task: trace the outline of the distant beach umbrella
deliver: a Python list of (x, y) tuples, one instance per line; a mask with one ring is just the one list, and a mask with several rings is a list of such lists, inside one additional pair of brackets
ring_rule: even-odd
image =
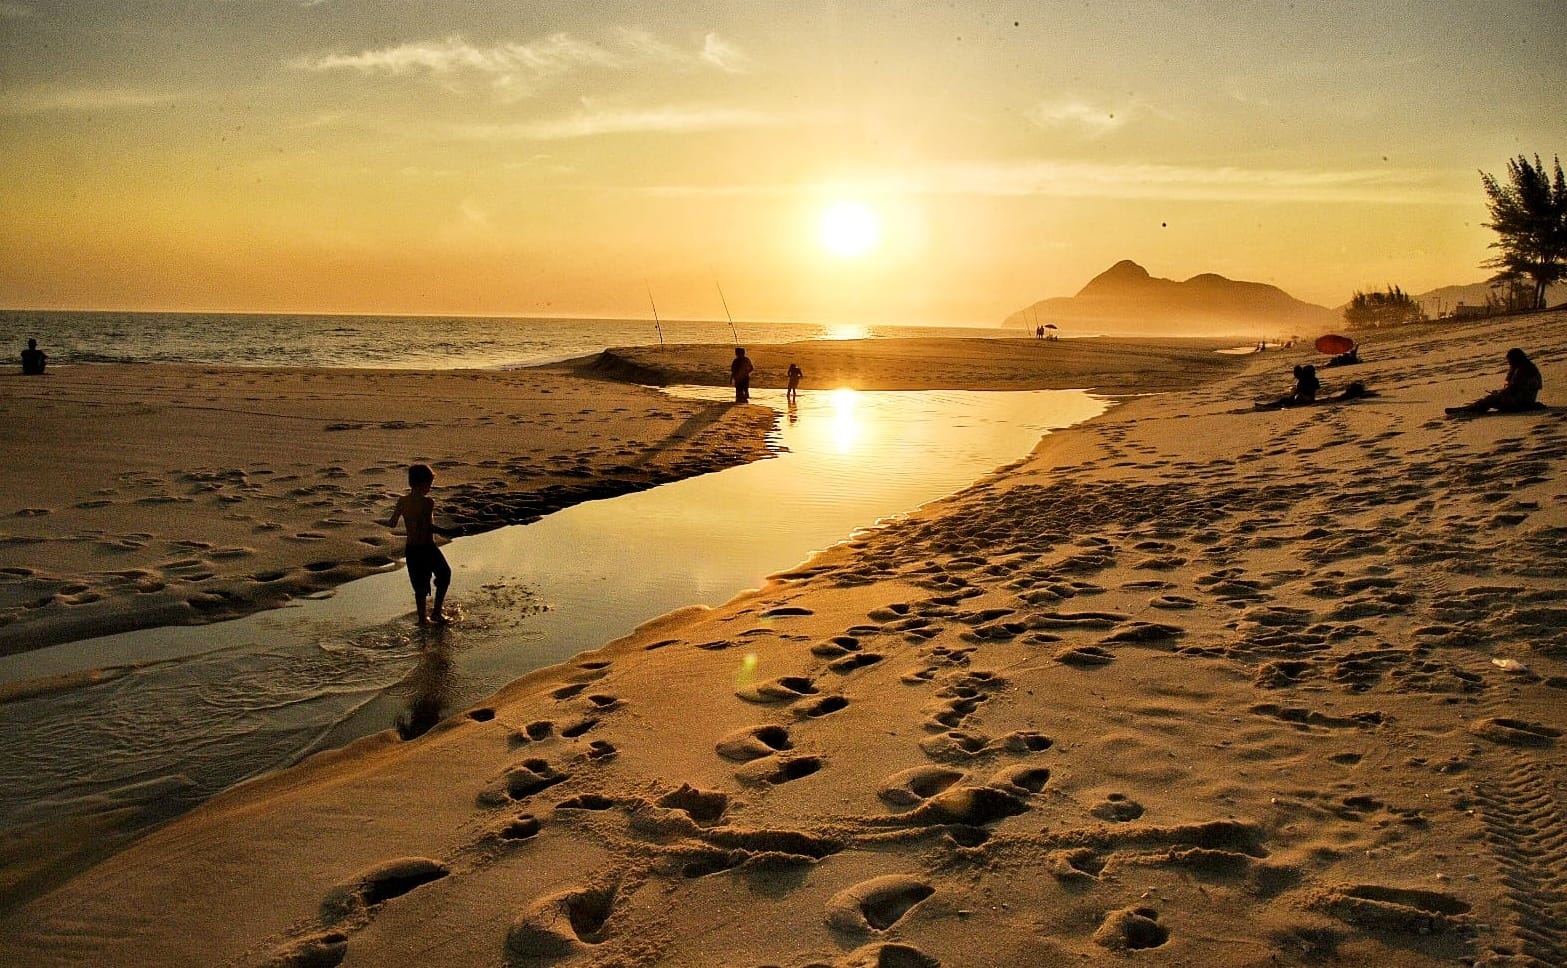
[(1044, 328), (1052, 330), (1059, 329), (1055, 324), (1044, 324)]

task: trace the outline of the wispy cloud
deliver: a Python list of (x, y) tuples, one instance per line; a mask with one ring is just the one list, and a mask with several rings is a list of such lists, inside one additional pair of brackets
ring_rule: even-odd
[(456, 34), (440, 40), (412, 42), (351, 53), (336, 52), (295, 58), (288, 63), (294, 69), (317, 72), (354, 71), (367, 75), (400, 76), (428, 75), (448, 79), (470, 76), (485, 78), (497, 89), (525, 94), (545, 80), (585, 69), (621, 71), (660, 65), (675, 70), (714, 69), (732, 74), (746, 71), (750, 60), (742, 51), (713, 32), (706, 35), (700, 48), (683, 49), (643, 31), (620, 29), (607, 41), (588, 40), (563, 32), (530, 41), (477, 45)]
[[(1225, 202), (1251, 201), (1380, 204), (1468, 204), (1473, 202), (1472, 190), (1442, 187), (1438, 173), (1415, 170), (1363, 169), (1249, 169), (1231, 166), (1213, 167), (1037, 161), (940, 165), (895, 173), (859, 187), (862, 194), (1137, 199)], [(819, 191), (821, 186), (798, 184), (657, 185), (645, 190), (660, 195), (748, 194), (769, 195)]]
[(49, 86), (17, 89), (0, 93), (0, 114), (13, 117), (39, 114), (114, 111), (145, 108), (167, 104), (181, 99), (175, 94), (118, 88), (62, 88)]
[(1093, 105), (1074, 98), (1036, 104), (1027, 114), (1028, 119), (1038, 126), (1053, 129), (1075, 129), (1093, 136), (1102, 136), (1123, 127), (1130, 118), (1133, 109), (1129, 106), (1118, 108)]
[(462, 125), (452, 129), (458, 136), (475, 140), (512, 140), (555, 141), (615, 134), (648, 133), (678, 134), (733, 129), (779, 127), (805, 123), (810, 119), (801, 116), (772, 114), (746, 109), (703, 106), (665, 106), (656, 108), (587, 110), (563, 117), (514, 123)]

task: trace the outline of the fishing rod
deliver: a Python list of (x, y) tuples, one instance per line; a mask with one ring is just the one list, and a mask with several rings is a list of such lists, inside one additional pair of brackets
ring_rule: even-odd
[(720, 284), (715, 279), (715, 287), (717, 287), (720, 297), (724, 307), (734, 340), (737, 346), (739, 342), (735, 325)]
[(655, 320), (655, 326), (659, 341), (660, 348), (664, 348), (664, 339), (662, 333), (661, 323), (659, 319), (656, 307), (656, 303), (653, 298), (650, 285), (646, 277), (644, 280), (647, 289)]

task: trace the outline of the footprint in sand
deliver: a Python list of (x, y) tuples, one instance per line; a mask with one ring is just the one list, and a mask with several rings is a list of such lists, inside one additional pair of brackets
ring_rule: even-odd
[(1470, 731), (1480, 737), (1500, 744), (1518, 746), (1551, 746), (1563, 731), (1535, 722), (1501, 717), (1476, 720), (1470, 726)]
[(825, 764), (821, 758), (813, 755), (785, 755), (772, 758), (755, 760), (738, 770), (735, 775), (737, 780), (748, 785), (769, 785), (776, 786), (795, 781), (819, 772)]
[(679, 788), (664, 795), (656, 801), (657, 807), (684, 812), (699, 825), (711, 825), (721, 821), (730, 804), (730, 796), (722, 792), (699, 789), (683, 783)]
[(1468, 922), (1469, 904), (1453, 896), (1437, 892), (1377, 885), (1330, 886), (1318, 892), (1310, 901), (1310, 905), (1345, 922), (1370, 929), (1424, 936), (1458, 929)]
[(737, 690), (735, 695), (749, 702), (764, 704), (793, 702), (805, 696), (818, 694), (818, 689), (810, 678), (799, 676), (783, 676)]
[(738, 762), (747, 762), (793, 748), (788, 729), (782, 725), (766, 724), (737, 731), (724, 736), (716, 745), (716, 752), (726, 759)]
[(601, 933), (610, 917), (618, 894), (618, 883), (613, 882), (571, 889), (537, 900), (510, 928), (504, 948), (509, 965), (524, 965), (585, 952), (602, 941)]
[(903, 918), (914, 908), (937, 892), (934, 887), (922, 880), (908, 875), (894, 874), (874, 878), (841, 891), (830, 900), (827, 909), (827, 922), (834, 930), (853, 935), (863, 935), (886, 931)]
[(1140, 818), (1144, 812), (1144, 806), (1120, 793), (1109, 793), (1105, 799), (1089, 810), (1090, 814), (1100, 819), (1121, 823), (1127, 822)]
[(566, 780), (568, 776), (555, 770), (547, 760), (536, 758), (526, 759), (520, 766), (506, 772), (502, 777), (485, 787), (478, 795), (477, 799), (480, 806), (496, 806), (523, 800), (541, 791)]
[(968, 774), (955, 769), (933, 766), (920, 766), (900, 771), (887, 777), (878, 785), (877, 795), (887, 803), (897, 806), (913, 806), (942, 792), (965, 779)]
[(367, 870), (330, 890), (321, 903), (319, 915), (322, 924), (328, 926), (359, 919), (384, 902), (403, 895), (421, 886), (450, 875), (449, 867), (438, 861), (421, 857), (407, 857), (389, 861)]
[(1115, 951), (1146, 949), (1160, 946), (1168, 940), (1168, 930), (1158, 923), (1159, 912), (1149, 907), (1131, 907), (1110, 912), (1092, 938), (1095, 943)]
[(1081, 667), (1090, 667), (1106, 665), (1114, 661), (1114, 654), (1098, 646), (1081, 646), (1058, 651), (1053, 657), (1056, 661), (1064, 664)]

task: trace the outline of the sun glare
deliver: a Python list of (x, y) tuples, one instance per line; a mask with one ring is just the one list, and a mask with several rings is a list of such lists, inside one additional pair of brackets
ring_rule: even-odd
[(880, 221), (876, 211), (862, 202), (850, 201), (841, 201), (832, 204), (823, 211), (820, 221), (820, 237), (822, 245), (830, 253), (841, 258), (854, 258), (862, 256), (877, 248), (881, 240)]

